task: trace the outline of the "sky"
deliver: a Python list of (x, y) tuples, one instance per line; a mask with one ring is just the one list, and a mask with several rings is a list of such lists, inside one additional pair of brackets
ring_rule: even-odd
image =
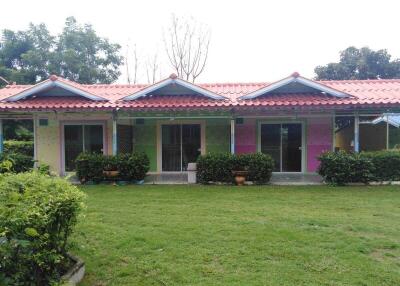
[[(157, 54), (160, 61), (161, 69), (160, 77), (166, 77), (174, 71), (166, 59), (163, 38), (163, 33), (170, 23), (172, 14), (183, 18), (193, 17), (198, 22), (209, 28), (211, 32), (211, 39), (207, 66), (197, 82), (270, 82), (285, 77), (296, 71), (303, 76), (311, 78), (315, 76), (314, 70), (316, 66), (338, 61), (340, 51), (352, 45), (357, 47), (368, 46), (373, 49), (386, 49), (395, 58), (400, 58), (400, 19), (398, 15), (400, 8), (400, 1), (340, 0), (329, 1), (315, 0), (292, 1), (288, 0), (265, 1), (249, 0), (243, 1), (203, 0), (199, 1), (163, 0), (124, 0), (66, 0), (62, 1), (49, 0), (1, 1), (0, 29), (18, 30), (27, 28), (29, 22), (38, 23), (45, 22), (52, 33), (60, 33), (67, 16), (75, 16), (80, 23), (91, 23), (99, 35), (123, 46), (121, 54), (132, 60), (132, 47), (136, 44), (139, 60), (139, 82), (147, 82), (143, 62)], [(118, 82), (126, 83), (126, 68), (121, 66), (122, 74)]]

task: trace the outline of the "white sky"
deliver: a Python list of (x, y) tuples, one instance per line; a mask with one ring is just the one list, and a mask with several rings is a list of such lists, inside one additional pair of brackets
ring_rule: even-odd
[[(99, 0), (95, 1), (83, 0), (42, 0), (32, 1), (12, 0), (8, 1), (2, 0), (0, 6), (0, 29), (25, 29), (29, 22), (39, 23), (44, 21), (52, 33), (61, 32), (66, 17), (75, 16), (79, 22), (92, 24), (100, 36), (105, 37), (126, 47), (127, 43), (137, 45), (140, 58), (144, 59), (158, 51), (161, 57), (165, 54), (162, 39), (162, 32), (170, 22), (171, 13), (186, 17), (193, 17), (210, 28), (212, 35), (207, 67), (198, 82), (272, 81), (287, 76), (296, 70), (305, 77), (313, 77), (315, 66), (338, 60), (339, 52), (352, 44), (357, 47), (366, 46), (375, 49), (386, 48), (394, 58), (400, 57), (400, 1), (378, 0), (334, 0), (330, 1), (316, 0), (291, 1), (287, 0), (265, 1), (248, 0), (244, 1), (192, 0), (139, 0)], [(163, 77), (168, 76), (173, 69), (165, 62), (162, 69)], [(146, 82), (143, 67), (141, 73), (141, 82)], [(119, 82), (126, 83), (126, 75), (122, 75)]]

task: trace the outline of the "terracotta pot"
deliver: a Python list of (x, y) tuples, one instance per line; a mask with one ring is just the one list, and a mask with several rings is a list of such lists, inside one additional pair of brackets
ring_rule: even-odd
[(241, 186), (243, 186), (246, 180), (246, 177), (248, 173), (247, 171), (234, 171), (232, 172), (235, 178), (236, 185)]
[(236, 175), (235, 178), (236, 185), (241, 186), (243, 186), (245, 182), (246, 177), (241, 175)]
[(119, 171), (115, 170), (112, 170), (108, 171), (104, 170), (103, 173), (107, 178), (114, 178), (118, 176), (119, 175)]

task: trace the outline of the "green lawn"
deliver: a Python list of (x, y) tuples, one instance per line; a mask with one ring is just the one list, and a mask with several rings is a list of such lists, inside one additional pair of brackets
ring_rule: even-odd
[(396, 285), (400, 285), (400, 187), (283, 187), (177, 186), (107, 186), (90, 186), (81, 188), (88, 194), (86, 215), (78, 225), (73, 238), (73, 252), (86, 260), (86, 276), (82, 285)]

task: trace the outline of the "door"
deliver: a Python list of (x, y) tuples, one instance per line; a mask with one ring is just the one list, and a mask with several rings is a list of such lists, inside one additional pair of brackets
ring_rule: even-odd
[(103, 125), (87, 125), (69, 124), (64, 126), (64, 155), (65, 171), (75, 171), (75, 161), (78, 155), (83, 152), (99, 153), (103, 153), (104, 148)]
[(275, 123), (273, 124), (261, 124), (261, 152), (269, 155), (273, 158), (275, 163), (273, 172), (301, 172), (302, 168), (302, 127), (301, 123)]
[(189, 163), (196, 161), (201, 152), (201, 129), (200, 124), (167, 124), (162, 126), (162, 167), (162, 171), (186, 171)]

